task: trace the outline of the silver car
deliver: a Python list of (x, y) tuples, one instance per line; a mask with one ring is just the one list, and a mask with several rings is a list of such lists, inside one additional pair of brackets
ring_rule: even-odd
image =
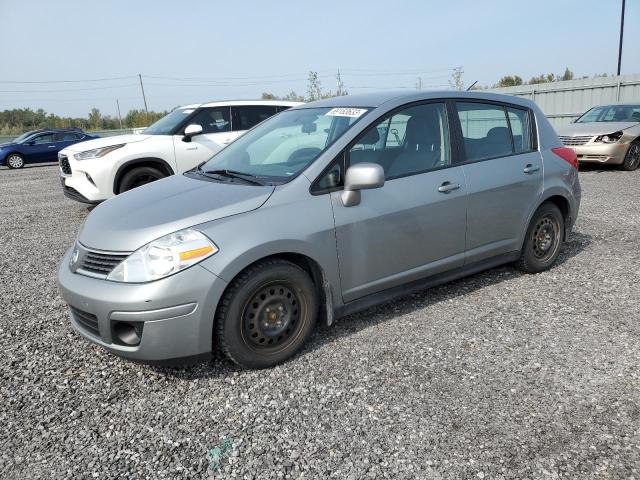
[(623, 170), (632, 171), (640, 167), (640, 104), (614, 104), (594, 107), (578, 118), (574, 123), (556, 129), (564, 145), (573, 148), (576, 152), (579, 162), (619, 165)]
[(340, 317), (390, 299), (513, 261), (525, 272), (538, 273), (551, 267), (578, 214), (581, 193), (575, 152), (563, 146), (539, 108), (527, 99), (477, 92), (385, 93), (336, 97), (296, 107), (268, 119), (192, 171), (155, 182), (106, 201), (93, 210), (59, 268), (60, 289), (70, 309), (71, 326), (83, 336), (118, 355), (143, 362), (175, 363), (210, 357), (217, 350), (245, 368), (269, 367), (288, 358), (301, 348), (318, 322), (330, 324)]

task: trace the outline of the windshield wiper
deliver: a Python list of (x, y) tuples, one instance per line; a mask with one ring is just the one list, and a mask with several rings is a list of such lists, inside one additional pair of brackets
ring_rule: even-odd
[(247, 182), (262, 186), (266, 184), (259, 180), (257, 176), (250, 174), (233, 170), (225, 169), (220, 169), (203, 171), (199, 166), (198, 170), (203, 174), (209, 174), (214, 175), (225, 176), (231, 178), (235, 178), (243, 180)]

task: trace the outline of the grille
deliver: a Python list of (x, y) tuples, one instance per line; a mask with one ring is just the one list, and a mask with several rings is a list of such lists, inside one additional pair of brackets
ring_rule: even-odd
[(593, 136), (560, 136), (559, 138), (565, 146), (577, 146), (586, 144)]
[(59, 155), (59, 165), (62, 172), (63, 173), (67, 175), (71, 175), (73, 173), (72, 172), (67, 156), (63, 155)]
[(106, 277), (116, 266), (128, 256), (127, 254), (123, 254), (119, 255), (115, 254), (100, 253), (93, 251), (87, 251), (81, 261), (79, 269), (88, 272)]
[(71, 313), (74, 319), (83, 329), (96, 336), (100, 337), (98, 322), (97, 317), (94, 315), (80, 310), (70, 306)]

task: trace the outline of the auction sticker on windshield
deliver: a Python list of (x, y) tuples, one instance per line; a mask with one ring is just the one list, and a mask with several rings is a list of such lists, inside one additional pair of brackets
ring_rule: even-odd
[(338, 116), (356, 118), (364, 114), (368, 110), (359, 108), (353, 108), (342, 107), (338, 108), (334, 108), (325, 114), (327, 116)]

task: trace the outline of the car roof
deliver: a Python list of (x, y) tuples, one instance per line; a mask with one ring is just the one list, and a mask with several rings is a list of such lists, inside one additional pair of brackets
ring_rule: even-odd
[(532, 102), (525, 98), (508, 95), (478, 91), (477, 90), (467, 91), (446, 90), (440, 91), (413, 91), (402, 90), (400, 91), (384, 91), (335, 97), (304, 104), (296, 108), (335, 107), (364, 107), (377, 108), (388, 102), (401, 103), (407, 103), (424, 100), (452, 98), (457, 99), (472, 99), (503, 102), (515, 104), (530, 107)]
[(240, 106), (255, 105), (262, 106), (266, 105), (294, 107), (302, 104), (302, 102), (298, 102), (279, 100), (226, 100), (222, 101), (215, 101), (198, 104), (192, 104), (179, 107), (181, 109), (223, 106)]
[(38, 129), (26, 132), (25, 133), (32, 135), (34, 134), (51, 132), (55, 133), (60, 132), (82, 132), (82, 129), (81, 129), (77, 127), (67, 127), (63, 128), (48, 128)]

